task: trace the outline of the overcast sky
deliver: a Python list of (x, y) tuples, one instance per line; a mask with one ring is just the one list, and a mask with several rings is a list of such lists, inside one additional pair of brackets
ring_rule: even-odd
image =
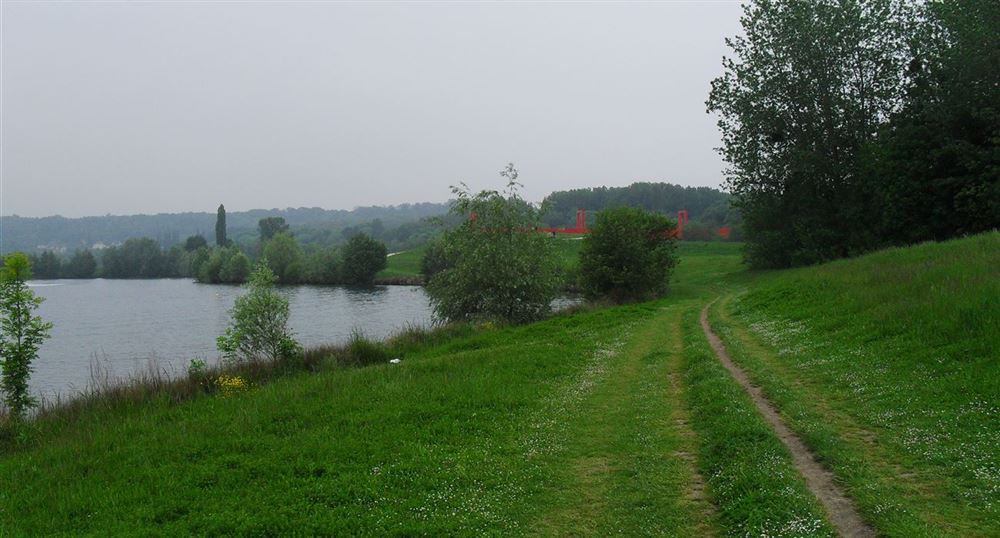
[(475, 189), (501, 186), (498, 171), (510, 160), (520, 169), (527, 199), (539, 200), (552, 190), (647, 181), (718, 187), (723, 163), (713, 149), (720, 144), (714, 118), (704, 111), (710, 80), (720, 74), (725, 38), (738, 32), (739, 5), (735, 2), (591, 3), (482, 3), (166, 2), (2, 2), (2, 214), (76, 216), (214, 210), (221, 201), (230, 210), (300, 206), (334, 208), (447, 200), (450, 186), (463, 180)]

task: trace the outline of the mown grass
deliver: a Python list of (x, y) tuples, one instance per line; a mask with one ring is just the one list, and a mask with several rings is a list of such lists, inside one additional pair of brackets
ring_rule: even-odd
[(747, 368), (804, 439), (840, 477), (866, 517), (883, 533), (899, 536), (987, 536), (1000, 534), (1000, 335), (1000, 232), (953, 241), (892, 250), (816, 267), (763, 275), (741, 293), (731, 296), (712, 315), (735, 359)]
[(411, 277), (415, 278), (421, 276), (420, 265), (425, 249), (424, 247), (419, 247), (397, 253), (387, 258), (387, 265), (385, 269), (381, 271), (376, 275), (376, 279), (385, 279), (405, 277)]

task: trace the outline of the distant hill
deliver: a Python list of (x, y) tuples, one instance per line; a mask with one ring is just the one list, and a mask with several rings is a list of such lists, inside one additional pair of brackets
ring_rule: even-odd
[[(153, 215), (103, 216), (72, 218), (57, 216), (39, 218), (11, 216), (0, 217), (3, 241), (3, 253), (18, 250), (31, 251), (42, 250), (71, 251), (75, 249), (93, 248), (95, 244), (112, 245), (133, 237), (148, 237), (156, 239), (165, 247), (181, 242), (188, 236), (200, 233), (213, 242), (216, 216), (214, 207), (211, 212), (167, 213)], [(448, 203), (417, 203), (382, 207), (378, 206), (362, 207), (351, 210), (330, 210), (319, 208), (260, 209), (227, 212), (227, 221), (230, 237), (238, 239), (242, 236), (255, 235), (258, 221), (265, 217), (283, 217), (292, 228), (320, 225), (327, 229), (334, 228), (340, 229), (372, 222), (377, 219), (387, 228), (418, 221), (424, 218), (446, 214)]]
[[(214, 241), (215, 211), (214, 206), (207, 212), (166, 213), (153, 215), (99, 216), (77, 218), (0, 216), (2, 235), (1, 252), (50, 250), (67, 253), (77, 250), (117, 244), (130, 238), (149, 237), (157, 240), (165, 248), (181, 242), (190, 235), (202, 234), (210, 243)], [(283, 217), (302, 244), (336, 244), (355, 231), (364, 231), (386, 242), (393, 249), (411, 248), (435, 233), (436, 228), (420, 221), (426, 218), (445, 215), (450, 207), (448, 202), (361, 207), (350, 210), (331, 210), (319, 208), (256, 209), (227, 212), (228, 237), (242, 244), (252, 244), (257, 238), (257, 222), (264, 217)], [(626, 187), (595, 187), (553, 192), (546, 199), (549, 209), (544, 218), (545, 224), (551, 226), (572, 226), (577, 208), (588, 209), (591, 223), (597, 210), (624, 205), (633, 206), (674, 216), (679, 209), (687, 209), (692, 222), (689, 229), (694, 235), (691, 239), (710, 239), (716, 228), (723, 226), (738, 227), (739, 213), (730, 208), (730, 196), (722, 191), (706, 187), (687, 187), (665, 183), (635, 183)]]

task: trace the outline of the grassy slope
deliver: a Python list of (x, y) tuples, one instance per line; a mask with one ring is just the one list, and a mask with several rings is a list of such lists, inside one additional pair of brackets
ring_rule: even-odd
[(420, 262), (424, 252), (424, 247), (413, 249), (400, 252), (387, 258), (387, 267), (376, 275), (377, 279), (405, 277), (420, 277)]
[(722, 300), (713, 317), (735, 358), (745, 366), (806, 440), (835, 471), (858, 502), (865, 516), (883, 532), (897, 536), (1000, 535), (1000, 308), (1000, 234), (993, 233), (950, 242), (887, 251), (816, 267), (763, 275), (747, 288)]
[[(603, 534), (617, 531), (701, 535), (716, 528), (706, 497), (689, 495), (698, 481), (694, 459), (674, 455), (696, 453), (694, 433), (675, 416), (682, 411), (677, 394), (666, 393), (662, 377), (681, 357), (673, 333), (660, 333), (666, 320), (679, 320), (676, 310), (657, 303), (563, 316), (525, 327), (489, 330), (407, 355), (401, 364), (296, 375), (229, 398), (211, 395), (178, 405), (162, 400), (141, 407), (85, 413), (73, 424), (41, 424), (36, 447), (0, 457), (0, 527), (13, 534), (78, 533), (287, 533), (291, 531), (349, 533), (564, 533), (573, 528)], [(738, 266), (734, 255), (720, 262), (731, 271)], [(687, 295), (692, 306), (697, 282), (693, 275)]]
[(165, 401), (132, 410), (93, 412), (71, 426), (41, 428), (38, 447), (0, 457), (0, 529), (11, 534), (74, 533), (285, 533), (289, 532), (505, 534), (830, 535), (831, 527), (791, 467), (788, 455), (711, 353), (696, 323), (699, 307), (722, 294), (712, 317), (735, 357), (767, 391), (791, 423), (846, 484), (868, 519), (882, 532), (895, 535), (995, 534), (997, 398), (996, 348), (997, 280), (989, 270), (1000, 248), (997, 234), (795, 271), (755, 275), (741, 271), (735, 244), (685, 244), (668, 300), (564, 316), (524, 327), (489, 330), (405, 355), (402, 364), (304, 374), (259, 387), (235, 398), (205, 397), (178, 406)]

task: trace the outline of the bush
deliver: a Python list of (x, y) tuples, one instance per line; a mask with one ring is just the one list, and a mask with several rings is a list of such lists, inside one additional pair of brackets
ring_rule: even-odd
[(437, 273), (426, 285), (436, 317), (450, 321), (485, 319), (514, 323), (521, 323), (536, 320), (548, 313), (559, 284), (556, 256), (550, 238), (532, 231), (539, 222), (541, 211), (522, 199), (518, 193), (517, 172), (511, 164), (500, 174), (509, 179), (506, 192), (483, 191), (473, 196), (465, 187), (452, 189), (457, 197), (451, 212), (466, 219), (458, 228), (445, 233), (442, 240), (442, 259), (453, 261), (451, 265)]
[(591, 234), (584, 238), (580, 256), (581, 281), (584, 291), (589, 298), (607, 298), (616, 302), (643, 300), (659, 296), (666, 292), (670, 274), (676, 264), (675, 241), (672, 237), (674, 223), (666, 217), (634, 208), (622, 207), (603, 211), (598, 215)]
[(342, 276), (344, 283), (351, 285), (369, 286), (373, 283), (375, 275), (387, 266), (387, 250), (384, 244), (364, 234), (359, 234), (352, 237), (343, 249), (343, 257)]
[(338, 284), (340, 280), (340, 265), (337, 252), (334, 248), (324, 248), (311, 253), (305, 258), (304, 267), (304, 281), (313, 284)]
[(0, 368), (2, 374), (0, 381), (4, 402), (14, 420), (23, 419), (28, 408), (32, 407), (38, 403), (29, 395), (28, 386), (31, 370), (31, 364), (37, 357), (39, 347), (48, 336), (53, 325), (32, 314), (42, 302), (27, 286), (26, 282), (30, 277), (30, 268), (28, 257), (22, 253), (15, 253), (5, 258), (0, 274)]
[(368, 339), (361, 331), (353, 330), (347, 348), (347, 363), (357, 366), (363, 366), (378, 363), (383, 363), (389, 361), (388, 352), (384, 344), (380, 342)]
[(217, 347), (229, 363), (248, 362), (263, 359), (274, 361), (282, 359), (294, 359), (300, 354), (301, 348), (293, 338), (288, 325), (290, 310), (288, 300), (273, 289), (276, 277), (266, 265), (260, 263), (251, 274), (247, 286), (247, 293), (237, 298), (231, 311), (232, 321), (224, 334), (217, 339)]
[(420, 261), (420, 270), (425, 282), (429, 282), (434, 276), (446, 269), (452, 267), (455, 263), (453, 259), (450, 259), (442, 241), (436, 240), (429, 243)]
[(265, 243), (263, 250), (263, 256), (268, 266), (276, 276), (278, 281), (283, 284), (293, 284), (299, 281), (302, 275), (301, 252), (295, 238), (285, 231), (276, 234)]

